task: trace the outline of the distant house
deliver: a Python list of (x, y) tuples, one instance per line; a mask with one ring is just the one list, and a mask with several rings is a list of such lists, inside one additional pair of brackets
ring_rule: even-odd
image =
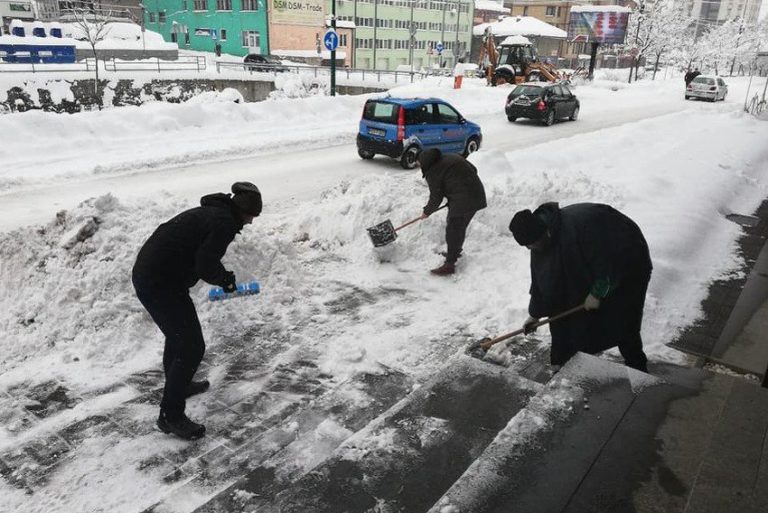
[(479, 49), (482, 44), (482, 37), (488, 27), (496, 40), (497, 45), (505, 38), (509, 36), (524, 36), (532, 42), (538, 54), (542, 59), (550, 57), (558, 57), (561, 44), (566, 38), (567, 32), (533, 17), (525, 16), (509, 16), (492, 23), (484, 23), (477, 25), (473, 28), (473, 63), (479, 56)]
[(475, 0), (474, 21), (474, 25), (491, 22), (498, 21), (500, 16), (509, 15), (511, 11), (509, 8), (504, 7), (502, 0)]

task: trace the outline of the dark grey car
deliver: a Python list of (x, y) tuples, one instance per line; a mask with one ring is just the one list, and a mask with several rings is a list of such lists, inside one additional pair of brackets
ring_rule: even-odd
[(545, 125), (550, 126), (558, 119), (568, 118), (574, 122), (578, 117), (580, 106), (580, 102), (567, 85), (537, 82), (520, 84), (510, 93), (507, 99), (505, 110), (508, 120), (513, 123), (518, 118), (528, 118), (542, 121)]

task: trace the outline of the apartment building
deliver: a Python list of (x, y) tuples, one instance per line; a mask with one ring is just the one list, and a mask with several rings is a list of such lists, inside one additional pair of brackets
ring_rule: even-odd
[(415, 69), (440, 65), (450, 66), (469, 55), (474, 12), (474, 0), (337, 0), (337, 19), (344, 21), (352, 21), (355, 25), (355, 36), (353, 66), (357, 68), (390, 70), (405, 66)]

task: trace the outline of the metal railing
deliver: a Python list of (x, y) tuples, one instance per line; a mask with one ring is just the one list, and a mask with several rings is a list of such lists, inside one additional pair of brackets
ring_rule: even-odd
[(96, 67), (95, 59), (88, 58), (83, 61), (69, 64), (53, 63), (8, 63), (0, 61), (0, 73), (50, 73), (73, 72), (90, 72), (95, 71)]
[(745, 111), (753, 115), (754, 116), (758, 116), (762, 113), (768, 109), (768, 104), (766, 100), (761, 100), (759, 95), (760, 94), (756, 93), (745, 107)]
[[(258, 73), (267, 73), (273, 75), (280, 73), (311, 74), (315, 77), (330, 75), (330, 67), (306, 65), (302, 66), (278, 64), (245, 63), (216, 61), (216, 67), (218, 74), (223, 70), (241, 71), (249, 74)], [(358, 78), (362, 80), (367, 78), (376, 77), (377, 82), (388, 81), (396, 83), (403, 82), (408, 82), (412, 83), (416, 80), (420, 80), (427, 76), (445, 74), (444, 70), (433, 70), (428, 72), (412, 71), (376, 70), (352, 68), (336, 68), (336, 77), (345, 77), (349, 79)]]
[(198, 72), (206, 70), (206, 60), (204, 56), (190, 56), (186, 57), (182, 57), (176, 60), (163, 60), (158, 57), (153, 59), (152, 58), (139, 60), (124, 60), (113, 58), (104, 61), (105, 70), (114, 72), (121, 71), (151, 71), (155, 72), (168, 71), (196, 71)]

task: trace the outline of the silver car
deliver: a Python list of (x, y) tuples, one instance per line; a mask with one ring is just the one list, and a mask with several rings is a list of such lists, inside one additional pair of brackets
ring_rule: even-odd
[(685, 99), (697, 98), (706, 99), (712, 102), (719, 100), (725, 100), (728, 90), (727, 86), (721, 77), (698, 75), (687, 87), (685, 93)]

